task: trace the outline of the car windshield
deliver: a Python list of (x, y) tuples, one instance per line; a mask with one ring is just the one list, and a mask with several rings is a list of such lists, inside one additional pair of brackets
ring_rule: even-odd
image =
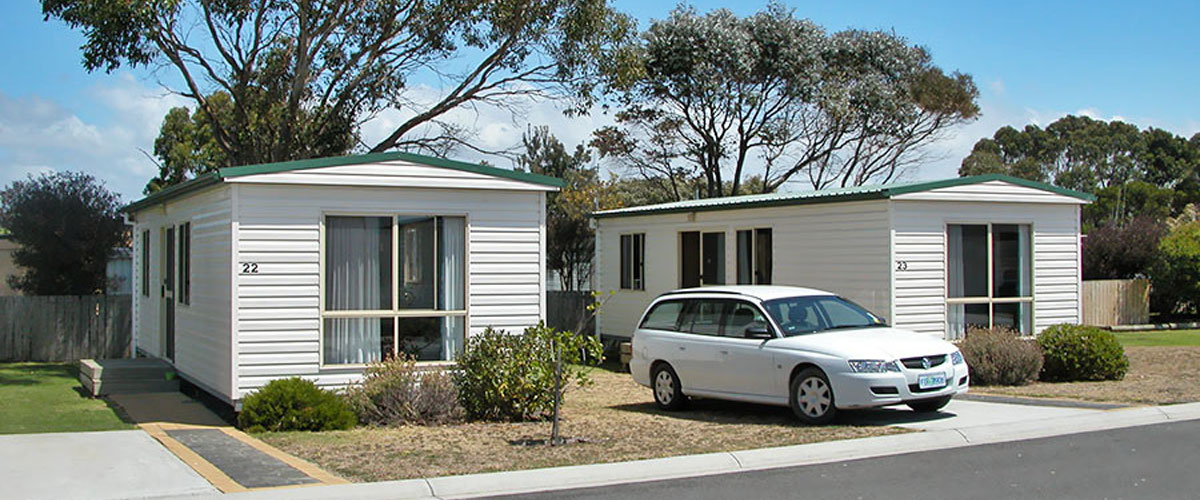
[(887, 326), (886, 322), (855, 303), (837, 296), (806, 296), (802, 297), (791, 297), (767, 301), (763, 303), (765, 309), (780, 327), (786, 337), (840, 329), (880, 327)]

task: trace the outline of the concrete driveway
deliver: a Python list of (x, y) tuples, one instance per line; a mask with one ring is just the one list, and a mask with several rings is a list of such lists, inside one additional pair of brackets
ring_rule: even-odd
[(903, 406), (899, 407), (849, 412), (844, 413), (838, 423), (858, 425), (888, 425), (921, 430), (945, 430), (1013, 423), (1049, 420), (1073, 416), (1100, 413), (1105, 410), (1094, 409), (1011, 404), (954, 399), (941, 411), (934, 413), (916, 413)]
[(10, 435), (0, 436), (0, 484), (3, 490), (0, 496), (13, 499), (95, 499), (120, 499), (191, 495), (218, 492), (214, 487), (145, 432), (138, 430), (122, 431)]

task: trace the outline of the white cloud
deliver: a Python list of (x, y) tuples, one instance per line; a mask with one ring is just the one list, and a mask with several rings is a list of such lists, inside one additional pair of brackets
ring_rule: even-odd
[(128, 74), (119, 74), (113, 82), (80, 90), (93, 105), (94, 115), (104, 117), (87, 121), (60, 103), (36, 95), (13, 97), (0, 92), (0, 185), (5, 186), (30, 174), (51, 171), (85, 171), (104, 181), (110, 189), (120, 194), (126, 202), (140, 198), (143, 186), (158, 170), (138, 149), (150, 151), (164, 115), (172, 107), (186, 104), (184, 99), (146, 86)]

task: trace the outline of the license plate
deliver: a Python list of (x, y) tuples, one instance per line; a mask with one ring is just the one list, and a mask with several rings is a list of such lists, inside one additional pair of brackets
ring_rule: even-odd
[(937, 374), (927, 374), (918, 376), (918, 385), (919, 389), (927, 389), (944, 387), (946, 384), (946, 375), (942, 372)]

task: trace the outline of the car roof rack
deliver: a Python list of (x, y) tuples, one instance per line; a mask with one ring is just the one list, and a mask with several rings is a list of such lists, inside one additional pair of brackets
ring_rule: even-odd
[(689, 289), (684, 289), (666, 292), (658, 296), (661, 297), (671, 295), (709, 294), (715, 294), (739, 296), (755, 298), (759, 298), (758, 296), (734, 290), (714, 288), (715, 289), (693, 288), (687, 288)]

